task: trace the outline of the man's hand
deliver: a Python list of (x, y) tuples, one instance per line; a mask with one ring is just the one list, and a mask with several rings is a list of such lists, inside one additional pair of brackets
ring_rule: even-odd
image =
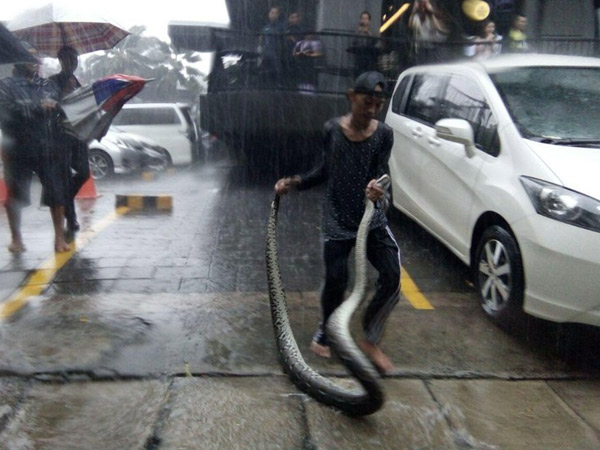
[(385, 193), (384, 190), (377, 185), (376, 186), (377, 181), (376, 179), (372, 179), (368, 184), (366, 190), (366, 194), (369, 199), (373, 202), (376, 202), (384, 198)]
[(281, 196), (287, 194), (291, 188), (299, 184), (301, 180), (299, 176), (295, 175), (297, 176), (283, 178), (277, 181), (274, 188), (277, 195)]
[(50, 99), (43, 99), (40, 103), (41, 108), (46, 111), (50, 111), (55, 109), (57, 105), (57, 101)]

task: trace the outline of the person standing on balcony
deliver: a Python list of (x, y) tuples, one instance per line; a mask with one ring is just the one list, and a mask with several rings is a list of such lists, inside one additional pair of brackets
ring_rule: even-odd
[(284, 71), (284, 51), (284, 41), (285, 25), (280, 21), (281, 9), (279, 6), (272, 6), (269, 11), (268, 18), (268, 23), (261, 30), (259, 51), (261, 59), (260, 66), (261, 77), (265, 86), (273, 85), (277, 87), (282, 87)]
[(302, 22), (302, 18), (300, 12), (292, 12), (288, 17), (287, 26), (285, 32), (285, 50), (284, 59), (286, 76), (285, 76), (288, 86), (295, 88), (299, 81), (299, 77), (297, 72), (298, 68), (294, 53), (297, 43), (303, 39), (304, 33), (301, 22)]
[(315, 34), (308, 32), (296, 45), (293, 52), (294, 59), (295, 57), (297, 74), (296, 75), (298, 83), (296, 87), (302, 90), (311, 92), (315, 90), (318, 82), (317, 61), (323, 56), (322, 43)]
[(351, 49), (354, 54), (355, 66), (355, 76), (357, 76), (364, 72), (376, 70), (377, 68), (377, 41), (370, 29), (371, 19), (371, 14), (366, 10), (361, 12), (358, 26), (355, 33), (356, 37), (353, 39)]
[(499, 54), (501, 50), (501, 46), (502, 36), (500, 36), (494, 31), (496, 30), (494, 21), (489, 20), (485, 20), (481, 28), (481, 31), (474, 41), (474, 53), (473, 58), (479, 60), (483, 60)]
[(518, 53), (527, 52), (529, 48), (527, 41), (527, 35), (525, 31), (527, 24), (527, 19), (524, 15), (517, 14), (513, 20), (512, 25), (508, 33), (508, 43), (506, 47), (507, 51), (511, 53)]
[(445, 52), (443, 47), (449, 33), (449, 24), (441, 10), (429, 0), (416, 0), (413, 6), (408, 22), (408, 26), (413, 35), (412, 56), (417, 64), (423, 64), (441, 61)]

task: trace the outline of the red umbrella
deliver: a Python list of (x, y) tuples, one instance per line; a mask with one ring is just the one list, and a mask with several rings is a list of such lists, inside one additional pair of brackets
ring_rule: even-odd
[(80, 9), (73, 5), (63, 5), (56, 2), (37, 8), (28, 10), (18, 15), (7, 24), (7, 28), (13, 32), (17, 37), (30, 43), (40, 52), (48, 56), (56, 57), (59, 49), (64, 46), (71, 46), (80, 54), (101, 50), (110, 49), (130, 33), (126, 31), (112, 21), (93, 11), (89, 3), (81, 2)]
[(99, 139), (105, 135), (113, 119), (121, 109), (123, 105), (141, 91), (148, 80), (135, 76), (116, 74), (100, 79), (88, 86), (81, 87), (63, 99), (61, 105), (68, 119), (70, 128), (81, 140), (88, 142), (94, 139)]

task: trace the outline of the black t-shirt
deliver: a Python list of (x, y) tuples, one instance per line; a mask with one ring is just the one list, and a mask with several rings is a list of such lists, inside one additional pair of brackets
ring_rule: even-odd
[(50, 76), (49, 80), (56, 84), (61, 99), (67, 95), (73, 92), (76, 88), (82, 87), (78, 80), (73, 74), (69, 75), (61, 71), (57, 74)]
[[(388, 163), (393, 142), (393, 130), (383, 122), (379, 122), (376, 130), (369, 138), (358, 142), (349, 140), (344, 134), (340, 122), (340, 117), (326, 122), (324, 130), (323, 154), (317, 166), (307, 173), (300, 175), (302, 182), (298, 185), (299, 190), (307, 189), (323, 182), (327, 183), (323, 207), (323, 219), (322, 230), (325, 238), (335, 240), (354, 239), (365, 209), (365, 190), (370, 180), (375, 179), (388, 172)], [(376, 208), (369, 229), (377, 228), (388, 224), (383, 209)]]

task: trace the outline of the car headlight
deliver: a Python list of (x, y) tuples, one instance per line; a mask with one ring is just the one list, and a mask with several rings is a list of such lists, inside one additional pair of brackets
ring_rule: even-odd
[(569, 224), (587, 229), (593, 231), (600, 232), (600, 201), (593, 198), (561, 186), (530, 177), (522, 176), (520, 179), (538, 214)]

